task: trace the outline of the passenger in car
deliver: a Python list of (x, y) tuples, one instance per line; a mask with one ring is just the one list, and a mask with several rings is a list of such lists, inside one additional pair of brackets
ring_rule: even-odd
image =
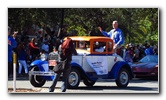
[(98, 42), (97, 41), (94, 45), (94, 51), (97, 52), (104, 52), (104, 47)]
[(81, 41), (80, 43), (79, 41), (79, 48), (82, 49), (86, 49), (85, 42)]
[(111, 52), (113, 48), (112, 43), (110, 42), (108, 42), (108, 52)]

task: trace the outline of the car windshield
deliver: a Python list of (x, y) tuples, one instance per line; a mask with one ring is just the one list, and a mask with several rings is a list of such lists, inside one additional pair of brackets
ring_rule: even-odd
[(153, 62), (158, 63), (158, 55), (148, 55), (144, 57), (138, 62)]

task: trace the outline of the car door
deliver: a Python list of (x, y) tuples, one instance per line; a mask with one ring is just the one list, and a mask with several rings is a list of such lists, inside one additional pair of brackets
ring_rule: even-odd
[(97, 41), (93, 41), (91, 44), (92, 53), (90, 54), (85, 54), (83, 57), (83, 68), (86, 73), (91, 75), (92, 74), (100, 75), (104, 75), (108, 74), (108, 57), (107, 59), (108, 55), (106, 53), (106, 41), (99, 41), (95, 40)]

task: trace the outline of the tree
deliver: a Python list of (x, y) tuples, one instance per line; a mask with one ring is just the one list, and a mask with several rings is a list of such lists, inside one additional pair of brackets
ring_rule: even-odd
[[(8, 8), (8, 25), (12, 27), (13, 30), (17, 30), (21, 32), (26, 29), (30, 31), (33, 25), (39, 26), (39, 27), (44, 29), (47, 27), (51, 28), (51, 27), (55, 29), (53, 30), (58, 30), (55, 26), (61, 27), (61, 23), (63, 22), (67, 27), (67, 32), (71, 34), (68, 35), (78, 35), (82, 36), (84, 35), (89, 36), (87, 35), (103, 36), (99, 31), (97, 27), (98, 25), (102, 26), (105, 31), (109, 31), (112, 27), (112, 21), (114, 20), (118, 20), (119, 24), (119, 26), (122, 30), (124, 34), (126, 43), (132, 42), (133, 43), (143, 43), (144, 41), (148, 41), (151, 43), (157, 43), (158, 41), (158, 14), (158, 8)], [(62, 13), (62, 9), (65, 11)], [(63, 14), (63, 19), (62, 17)]]

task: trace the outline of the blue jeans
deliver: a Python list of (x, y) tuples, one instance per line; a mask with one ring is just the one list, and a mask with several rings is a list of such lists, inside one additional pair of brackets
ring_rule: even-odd
[(49, 88), (49, 92), (54, 92), (54, 90), (58, 80), (59, 80), (61, 74), (63, 73), (62, 79), (61, 92), (65, 92), (67, 88), (67, 82), (71, 68), (70, 63), (67, 63), (65, 66), (64, 70), (62, 71), (64, 72), (57, 72), (57, 76), (56, 74), (53, 80), (52, 84)]

